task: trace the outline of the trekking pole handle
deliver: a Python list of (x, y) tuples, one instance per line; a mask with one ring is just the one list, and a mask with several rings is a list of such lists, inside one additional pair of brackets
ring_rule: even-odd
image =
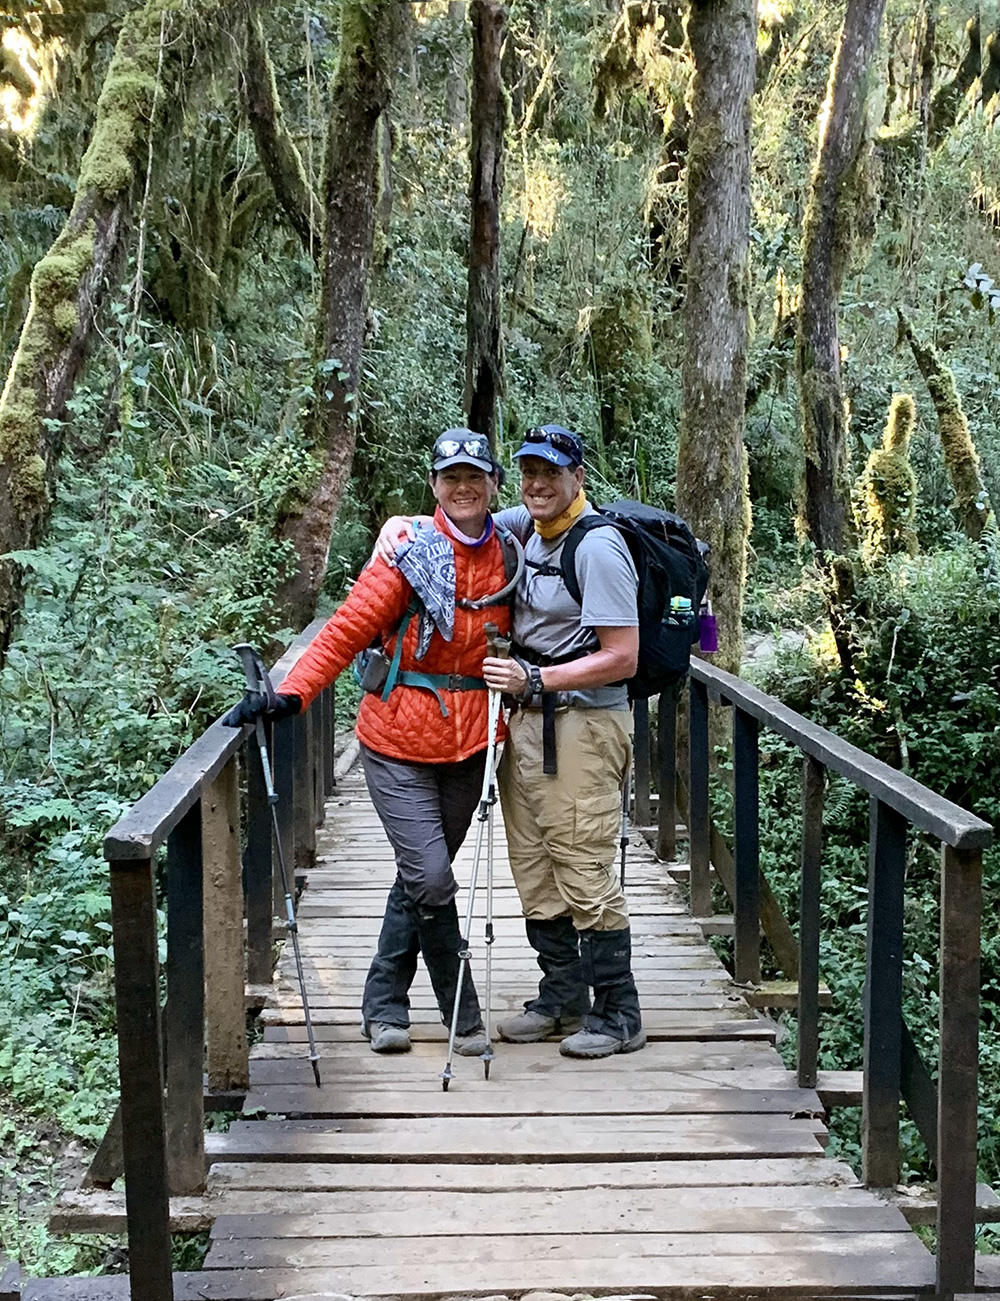
[(275, 693), (271, 683), (267, 669), (255, 648), (247, 643), (239, 643), (232, 648), (240, 658), (243, 665), (247, 689), (261, 693), (266, 697), (268, 709), (273, 707), (275, 700)]
[(488, 650), (491, 657), (503, 659), (510, 658), (511, 639), (500, 634), (498, 627), (495, 623), (487, 622), (484, 626)]

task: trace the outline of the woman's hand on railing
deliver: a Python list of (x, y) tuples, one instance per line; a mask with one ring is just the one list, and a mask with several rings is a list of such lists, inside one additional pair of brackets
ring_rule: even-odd
[(224, 726), (235, 728), (254, 723), (259, 716), (270, 722), (275, 722), (300, 713), (302, 703), (299, 695), (275, 693), (272, 706), (268, 708), (267, 696), (263, 692), (248, 691), (240, 702), (226, 713), (221, 721)]

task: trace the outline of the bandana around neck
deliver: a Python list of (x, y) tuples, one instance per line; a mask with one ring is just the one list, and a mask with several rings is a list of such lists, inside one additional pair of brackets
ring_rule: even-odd
[(577, 495), (564, 512), (551, 521), (546, 522), (534, 521), (534, 528), (536, 533), (545, 539), (554, 539), (569, 529), (586, 506), (586, 496), (584, 490), (581, 486)]

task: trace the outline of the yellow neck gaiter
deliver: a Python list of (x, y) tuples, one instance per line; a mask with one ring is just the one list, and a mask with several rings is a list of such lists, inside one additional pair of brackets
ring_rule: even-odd
[(546, 522), (534, 521), (535, 532), (547, 540), (556, 538), (571, 527), (586, 505), (585, 490), (581, 487), (576, 497), (565, 511), (553, 520)]

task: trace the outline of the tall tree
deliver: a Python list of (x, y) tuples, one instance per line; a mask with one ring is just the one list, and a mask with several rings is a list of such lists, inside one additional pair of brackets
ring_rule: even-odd
[(676, 496), (678, 509), (711, 547), (711, 594), (718, 613), (720, 665), (738, 672), (742, 648), (742, 599), (750, 518), (744, 433), (749, 282), (750, 167), (750, 104), (755, 82), (756, 48), (756, 0), (692, 0), (686, 26), (695, 69), (691, 92), (687, 181), (688, 209), (687, 291), (684, 308), (685, 345)]
[[(221, 8), (210, 0), (178, 8), (173, 0), (149, 0), (124, 20), (100, 96), (92, 138), (82, 162), (70, 216), (47, 254), (37, 262), (32, 276), (29, 308), (0, 399), (0, 554), (35, 547), (48, 520), (67, 402), (81, 369), (106, 284), (124, 249), (136, 195), (144, 184), (158, 134), (179, 98), (180, 81), (187, 67), (199, 19), (217, 18)], [(12, 561), (0, 561), (0, 660), (9, 644), (13, 620), (21, 600), (19, 569)]]
[(841, 376), (838, 320), (839, 298), (857, 238), (857, 225), (866, 168), (870, 161), (868, 110), (875, 69), (873, 64), (886, 0), (849, 0), (820, 118), (819, 144), (804, 225), (797, 361), (801, 396), (805, 455), (805, 521), (809, 536), (820, 554), (831, 558), (828, 574), (832, 625), (843, 665), (850, 666), (848, 635), (843, 613), (850, 586), (848, 566), (831, 560), (842, 555), (846, 545), (849, 514), (846, 474), (846, 417)]
[(503, 358), (499, 262), (500, 244), (499, 212), (503, 186), (506, 105), (501, 78), (501, 58), (506, 22), (506, 8), (495, 0), (471, 0), (470, 8), (473, 36), (472, 68), (470, 222), (465, 403), (469, 427), (487, 436), (495, 444), (497, 399), (503, 393)]
[(390, 102), (394, 73), (405, 25), (406, 7), (393, 0), (344, 0), (341, 10), (341, 51), (331, 90), (324, 177), (323, 210), (322, 285), (316, 347), (317, 395), (307, 418), (306, 436), (312, 447), (314, 476), (279, 527), (282, 537), (292, 542), (297, 560), (279, 595), (289, 618), (300, 626), (311, 619), (327, 567), (332, 526), (350, 474), (356, 436), (356, 416), (370, 262), (372, 256), (378, 171), (378, 121)]

